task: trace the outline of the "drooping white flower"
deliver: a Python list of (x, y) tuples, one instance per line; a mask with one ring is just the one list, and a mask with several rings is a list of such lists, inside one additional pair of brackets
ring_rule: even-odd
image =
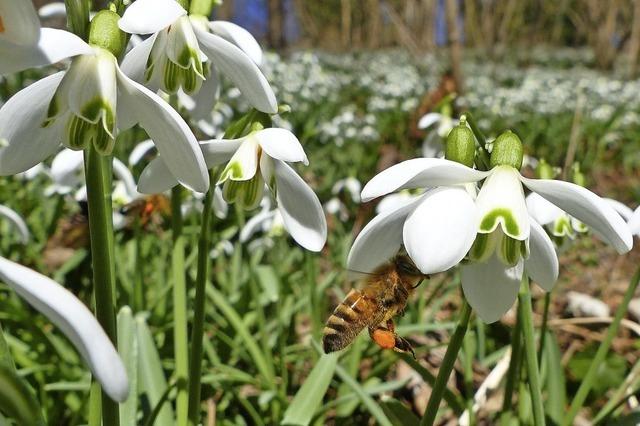
[[(220, 176), (218, 183), (223, 185), (223, 196), (227, 202), (237, 203), (247, 209), (256, 207), (263, 197), (265, 182), (272, 191), (283, 219), (285, 228), (300, 245), (311, 251), (320, 251), (326, 241), (327, 229), (326, 221), (320, 202), (315, 194), (304, 181), (287, 163), (301, 162), (308, 165), (308, 160), (300, 143), (293, 133), (287, 130), (274, 128), (269, 128), (251, 132), (240, 139), (226, 140), (213, 140), (202, 142), (201, 146), (208, 168), (227, 163)], [(176, 184), (176, 179), (170, 175), (162, 155), (152, 161), (141, 173), (138, 190), (144, 193), (154, 193), (163, 192)]]
[(171, 159), (167, 165), (179, 182), (199, 192), (207, 191), (209, 182), (204, 161), (196, 140), (188, 126), (175, 110), (154, 93), (130, 79), (121, 72), (114, 56), (106, 50), (91, 46), (91, 53), (76, 57), (67, 72), (60, 72), (42, 79), (19, 92), (0, 108), (0, 139), (8, 140), (8, 145), (0, 150), (0, 175), (11, 175), (31, 168), (55, 152), (61, 142), (70, 149), (81, 149), (91, 142), (100, 152), (109, 153), (113, 146), (117, 132), (139, 123), (147, 132), (165, 158)]
[(126, 371), (117, 351), (89, 309), (69, 291), (51, 279), (32, 270), (4, 258), (0, 257), (0, 279), (31, 305), (46, 316), (69, 338), (91, 370), (93, 374), (109, 397), (118, 402), (126, 400), (129, 393), (129, 386)]
[(14, 229), (16, 230), (20, 237), (20, 243), (25, 244), (29, 242), (31, 236), (27, 225), (25, 221), (19, 213), (10, 208), (0, 204), (0, 215), (8, 220)]
[[(405, 161), (386, 170), (374, 177), (362, 190), (363, 202), (401, 189), (432, 188), (407, 205), (378, 215), (364, 228), (354, 243), (348, 259), (348, 269), (369, 272), (396, 253), (402, 245), (423, 273), (430, 274), (444, 271), (456, 265), (469, 255), (471, 262), (462, 266), (462, 283), (465, 297), (485, 322), (495, 322), (512, 306), (516, 298), (522, 275), (525, 273), (546, 290), (551, 289), (557, 280), (558, 260), (552, 242), (539, 224), (530, 217), (526, 207), (523, 186), (540, 195), (585, 224), (620, 253), (628, 252), (632, 246), (631, 235), (624, 221), (608, 203), (583, 187), (567, 182), (522, 177), (515, 167), (508, 165), (498, 165), (488, 172), (478, 171), (448, 160), (423, 158)], [(485, 180), (476, 200), (469, 184)]]
[(423, 115), (418, 122), (418, 129), (427, 129), (437, 124), (436, 132), (430, 132), (425, 138), (422, 145), (422, 156), (426, 158), (438, 158), (443, 156), (444, 152), (444, 145), (443, 141), (458, 122), (460, 121), (445, 114), (434, 112)]
[(640, 236), (640, 205), (633, 213), (631, 217), (628, 220), (628, 225), (632, 234)]
[(272, 89), (255, 62), (261, 61), (262, 53), (258, 44), (248, 32), (234, 24), (219, 21), (211, 23), (201, 16), (187, 16), (187, 12), (174, 0), (139, 0), (128, 7), (118, 25), (123, 31), (134, 34), (152, 34), (149, 38), (128, 53), (123, 63), (123, 71), (137, 81), (146, 84), (153, 89), (161, 89), (168, 93), (177, 93), (179, 89), (195, 96), (194, 109), (190, 112), (194, 118), (202, 118), (212, 110), (216, 100), (219, 87), (218, 70), (228, 77), (255, 108), (266, 113), (277, 113), (277, 102)]
[(66, 58), (82, 54), (90, 53), (90, 48), (78, 37), (66, 31), (47, 28), (41, 28), (38, 16), (31, 1), (21, 0), (0, 0), (0, 59), (0, 75), (16, 72), (29, 68), (42, 66), (54, 63)]

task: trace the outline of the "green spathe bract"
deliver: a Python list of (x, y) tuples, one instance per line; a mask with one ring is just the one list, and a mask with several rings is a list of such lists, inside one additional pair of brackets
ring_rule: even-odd
[(554, 171), (552, 166), (543, 159), (540, 159), (536, 171), (536, 177), (539, 179), (553, 179), (556, 173)]
[(125, 51), (127, 40), (126, 34), (119, 29), (118, 24), (120, 17), (117, 13), (109, 10), (102, 10), (96, 14), (90, 24), (89, 41), (91, 45), (105, 49), (112, 53), (117, 58)]
[[(192, 0), (188, 10), (190, 15), (197, 15), (206, 17), (210, 15), (212, 10), (214, 1), (212, 0)], [(186, 1), (182, 0), (184, 1), (179, 3), (181, 4)]]
[(475, 139), (472, 131), (466, 125), (466, 123), (461, 120), (461, 124), (454, 127), (449, 133), (446, 140), (445, 155), (446, 159), (460, 163), (468, 167), (473, 167), (475, 156)]
[(490, 158), (490, 166), (491, 168), (502, 165), (507, 165), (515, 168), (518, 170), (521, 168), (523, 160), (523, 146), (519, 137), (514, 133), (510, 131), (507, 131), (498, 136), (498, 138), (493, 143), (493, 147)]

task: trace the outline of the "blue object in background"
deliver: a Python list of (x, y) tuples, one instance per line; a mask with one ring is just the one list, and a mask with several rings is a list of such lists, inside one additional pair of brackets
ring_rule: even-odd
[[(448, 33), (445, 6), (445, 0), (438, 0), (435, 18), (436, 21), (434, 27), (436, 45), (441, 46), (448, 44)], [(458, 22), (458, 26), (460, 33), (460, 39), (461, 43), (464, 43), (465, 36), (464, 31), (464, 19), (462, 11), (462, 2), (458, 0), (458, 9), (459, 13), (457, 18)]]
[[(259, 40), (266, 40), (268, 33), (268, 7), (267, 0), (234, 0), (233, 5), (232, 17), (231, 21), (245, 28)], [(294, 43), (300, 38), (300, 30), (296, 14), (294, 9), (293, 0), (284, 0), (284, 23), (285, 39), (287, 43)]]

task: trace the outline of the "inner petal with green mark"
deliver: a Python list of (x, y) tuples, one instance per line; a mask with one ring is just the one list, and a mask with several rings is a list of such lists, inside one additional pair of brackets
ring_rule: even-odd
[(259, 169), (258, 164), (260, 160), (261, 150), (255, 138), (249, 135), (242, 143), (232, 157), (222, 172), (218, 181), (218, 184), (226, 182), (227, 180), (240, 181), (247, 181), (251, 179), (258, 173)]
[(521, 241), (528, 239), (530, 230), (530, 220), (525, 201), (524, 192), (518, 171), (510, 166), (499, 166), (492, 168), (491, 174), (485, 181), (477, 197), (477, 204), (480, 215), (479, 233), (493, 233), (499, 227), (506, 236)]
[(553, 226), (551, 231), (553, 236), (561, 238), (566, 237), (573, 239), (575, 236), (574, 230), (572, 226), (570, 217), (568, 215), (564, 214), (554, 221)]

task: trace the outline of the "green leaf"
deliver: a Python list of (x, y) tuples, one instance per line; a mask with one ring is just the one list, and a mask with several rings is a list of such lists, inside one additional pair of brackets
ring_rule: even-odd
[(5, 365), (0, 365), (0, 410), (6, 415), (13, 418), (19, 425), (33, 425), (37, 426), (45, 424), (42, 414), (41, 408), (33, 393), (27, 384), (12, 368)]
[(120, 405), (120, 425), (125, 426), (130, 425), (135, 426), (136, 422), (137, 406), (138, 398), (136, 390), (138, 389), (138, 377), (137, 373), (138, 367), (138, 342), (136, 329), (131, 308), (124, 306), (117, 315), (118, 334), (118, 349), (125, 366), (129, 380), (129, 386), (131, 390), (129, 398), (125, 402)]
[[(593, 383), (592, 393), (596, 396), (601, 396), (610, 388), (616, 387), (625, 379), (627, 371), (627, 364), (625, 358), (615, 353), (610, 353), (598, 367)], [(597, 348), (596, 346), (590, 346), (589, 348), (573, 356), (568, 365), (569, 370), (573, 378), (577, 381), (581, 381), (585, 376), (595, 355)]]
[(378, 404), (370, 397), (362, 386), (343, 369), (340, 365), (336, 365), (336, 372), (342, 381), (348, 384), (354, 391), (377, 422), (379, 424), (383, 426), (392, 426), (392, 424)]
[(417, 416), (412, 411), (399, 401), (393, 398), (389, 398), (381, 403), (382, 409), (394, 425), (411, 426), (418, 426), (420, 422)]
[[(163, 369), (162, 370), (161, 360), (156, 348), (154, 341), (143, 314), (139, 314), (135, 317), (138, 346), (138, 368), (139, 392), (146, 395), (150, 407), (155, 407), (163, 400), (163, 396), (167, 389), (167, 384)], [(174, 424), (174, 414), (170, 404), (165, 404), (156, 418), (155, 426), (170, 426)]]
[(289, 425), (308, 425), (317, 409), (320, 405), (333, 377), (338, 357), (336, 353), (323, 355), (318, 361), (286, 410), (282, 424)]
[(262, 287), (263, 293), (261, 296), (261, 300), (262, 304), (272, 303), (278, 301), (280, 281), (273, 267), (271, 266), (261, 265), (256, 268), (256, 274), (258, 281)]
[(546, 387), (548, 395), (546, 401), (546, 413), (550, 420), (557, 424), (561, 424), (566, 408), (566, 387), (564, 371), (561, 361), (562, 356), (556, 338), (551, 332), (547, 332), (546, 337), (545, 355), (547, 362)]

